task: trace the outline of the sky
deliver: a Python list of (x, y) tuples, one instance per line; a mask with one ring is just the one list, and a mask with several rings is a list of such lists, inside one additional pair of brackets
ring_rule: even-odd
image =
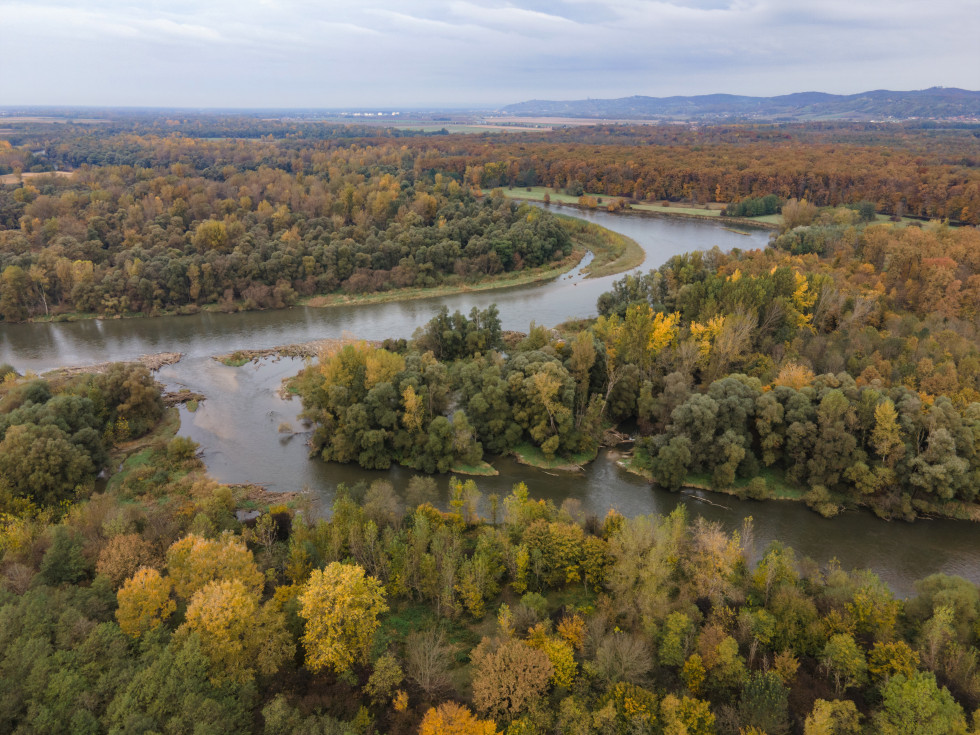
[(280, 108), (494, 108), (530, 99), (574, 99), (707, 94), (719, 92), (767, 96), (810, 90), (846, 94), (881, 88), (903, 90), (942, 86), (980, 90), (980, 2), (973, 0), (500, 0), (0, 0), (0, 106), (35, 105)]

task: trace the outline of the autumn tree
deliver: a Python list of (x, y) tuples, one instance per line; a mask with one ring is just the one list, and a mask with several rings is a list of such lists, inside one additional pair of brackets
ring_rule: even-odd
[(474, 669), (473, 690), (475, 704), (480, 711), (494, 718), (512, 719), (520, 714), (533, 702), (544, 694), (554, 670), (545, 652), (531, 647), (525, 642), (515, 639), (499, 642), (485, 638), (471, 655)]
[(465, 707), (454, 702), (444, 702), (437, 707), (428, 709), (419, 726), (419, 735), (498, 735), (498, 730), (492, 721), (480, 720)]
[(302, 639), (306, 653), (306, 665), (314, 673), (328, 667), (339, 674), (349, 671), (354, 664), (366, 662), (373, 635), (379, 624), (378, 617), (388, 609), (383, 589), (378, 580), (366, 575), (362, 567), (333, 562), (322, 570), (313, 570), (300, 596), (300, 615), (307, 621)]
[(170, 579), (162, 577), (157, 570), (144, 567), (124, 583), (117, 594), (118, 606), (116, 617), (122, 630), (129, 636), (138, 637), (165, 622), (176, 609), (176, 604), (171, 598), (172, 583)]
[(211, 581), (195, 592), (188, 606), (182, 630), (199, 633), (202, 649), (213, 664), (213, 678), (217, 681), (229, 679), (242, 683), (252, 680), (257, 672), (268, 676), (274, 674), (293, 656), (295, 647), (286, 629), (284, 616), (272, 601), (262, 605), (255, 591), (239, 580)]
[(196, 591), (212, 581), (237, 580), (256, 594), (261, 592), (265, 579), (255, 564), (252, 552), (247, 547), (242, 539), (229, 533), (214, 541), (194, 534), (190, 534), (171, 545), (166, 554), (167, 570), (177, 596), (184, 599), (190, 599)]

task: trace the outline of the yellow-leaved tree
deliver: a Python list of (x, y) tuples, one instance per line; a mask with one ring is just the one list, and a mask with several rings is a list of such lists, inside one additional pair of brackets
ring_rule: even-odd
[(492, 721), (478, 719), (467, 707), (453, 702), (445, 702), (436, 708), (430, 708), (426, 713), (420, 725), (419, 735), (498, 735), (498, 730)]
[(166, 554), (167, 569), (176, 594), (182, 599), (190, 599), (194, 593), (212, 581), (236, 580), (257, 594), (261, 594), (264, 584), (264, 578), (254, 562), (253, 554), (246, 546), (242, 538), (227, 533), (217, 540), (212, 540), (191, 534), (171, 545)]
[(257, 593), (238, 580), (210, 582), (194, 593), (187, 610), (185, 622), (178, 631), (182, 633), (195, 632), (199, 634), (202, 649), (212, 663), (212, 679), (219, 682), (228, 679), (241, 683), (253, 680), (256, 672), (268, 675), (275, 674), (287, 660), (294, 655), (295, 647), (286, 628), (285, 617), (274, 601), (261, 605)]
[(176, 605), (170, 596), (172, 585), (169, 578), (163, 578), (158, 571), (144, 566), (125, 582), (117, 594), (118, 606), (116, 613), (118, 623), (123, 632), (135, 638), (160, 625), (174, 612)]
[(299, 597), (301, 606), (300, 615), (307, 621), (302, 639), (306, 654), (306, 667), (315, 672), (329, 667), (339, 674), (349, 671), (354, 662), (366, 662), (373, 635), (379, 624), (378, 617), (388, 609), (381, 583), (376, 579), (367, 575), (361, 566), (333, 562), (322, 570), (313, 570)]

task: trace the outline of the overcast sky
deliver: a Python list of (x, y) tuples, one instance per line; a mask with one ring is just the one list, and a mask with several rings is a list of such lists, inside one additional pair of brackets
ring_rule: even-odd
[(529, 99), (612, 98), (636, 94), (656, 96), (721, 92), (767, 96), (802, 91), (851, 93), (873, 89), (919, 89), (937, 85), (980, 89), (980, 2), (973, 0), (365, 0), (0, 0), (0, 106), (34, 104), (224, 107), (494, 107)]

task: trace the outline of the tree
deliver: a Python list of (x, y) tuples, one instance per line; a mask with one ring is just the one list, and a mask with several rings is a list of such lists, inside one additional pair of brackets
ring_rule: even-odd
[(769, 735), (779, 735), (789, 731), (788, 696), (789, 692), (775, 672), (770, 671), (765, 673), (754, 673), (748, 680), (743, 688), (739, 707), (740, 718), (743, 725), (758, 728)]
[(498, 735), (499, 732), (493, 722), (480, 720), (473, 715), (466, 707), (453, 702), (444, 702), (436, 708), (431, 708), (427, 711), (420, 724), (418, 734), (423, 735)]
[(194, 534), (190, 534), (170, 546), (166, 554), (168, 574), (173, 583), (174, 590), (178, 597), (189, 600), (196, 591), (212, 581), (237, 580), (257, 594), (263, 589), (265, 580), (255, 564), (253, 555), (240, 537), (227, 534), (216, 540), (210, 540)]
[(543, 694), (554, 671), (546, 654), (519, 640), (509, 639), (501, 643), (485, 638), (471, 655), (474, 671), (473, 688), (474, 702), (479, 710), (494, 718), (514, 719)]
[(388, 609), (382, 585), (375, 578), (365, 575), (364, 569), (359, 566), (333, 562), (322, 570), (314, 570), (299, 597), (301, 605), (300, 615), (307, 621), (302, 639), (306, 653), (306, 665), (314, 673), (328, 667), (338, 674), (348, 672), (353, 664), (366, 662), (374, 633), (379, 624), (378, 617)]
[(822, 663), (832, 678), (838, 695), (848, 688), (860, 686), (866, 680), (867, 666), (865, 656), (851, 635), (846, 633), (840, 633), (831, 637), (824, 649)]
[(375, 661), (373, 670), (363, 690), (371, 699), (376, 706), (383, 707), (390, 703), (392, 692), (404, 680), (404, 673), (395, 656), (386, 652)]
[(199, 634), (203, 651), (213, 665), (212, 680), (218, 682), (228, 679), (244, 684), (252, 680), (256, 671), (266, 675), (274, 674), (293, 656), (295, 647), (286, 629), (284, 615), (271, 602), (260, 606), (258, 595), (239, 580), (210, 582), (195, 592), (187, 609), (185, 622), (178, 631), (191, 631)]
[(897, 461), (904, 453), (905, 448), (900, 435), (900, 428), (898, 424), (898, 415), (893, 402), (889, 398), (877, 405), (874, 412), (875, 424), (871, 439), (871, 443), (875, 451), (886, 466), (893, 467)]
[(804, 735), (860, 735), (861, 731), (860, 721), (861, 717), (854, 703), (848, 700), (836, 700), (830, 701), (817, 699), (811, 712), (806, 719), (804, 729)]
[(78, 583), (89, 574), (90, 568), (82, 554), (82, 542), (69, 527), (58, 525), (52, 531), (52, 544), (45, 553), (41, 563), (40, 571), (43, 579), (49, 584), (53, 585)]
[(406, 641), (407, 674), (426, 695), (431, 697), (452, 686), (448, 671), (452, 660), (453, 648), (447, 644), (445, 632), (434, 628), (421, 631), (417, 631), (409, 635)]
[(882, 735), (963, 735), (967, 732), (963, 710), (946, 688), (939, 689), (933, 674), (929, 672), (919, 672), (908, 678), (900, 674), (891, 678), (882, 690), (882, 708), (874, 717), (875, 730)]
[(174, 636), (168, 645), (151, 647), (146, 656), (146, 665), (135, 672), (125, 689), (114, 698), (108, 708), (107, 729), (117, 732), (225, 733), (250, 731), (254, 725), (249, 703), (255, 695), (251, 684), (240, 687), (231, 681), (217, 685), (211, 681), (211, 663), (203, 651), (199, 634), (191, 633), (185, 636)]
[(57, 426), (49, 425), (22, 424), (10, 427), (0, 443), (0, 476), (5, 477), (15, 495), (31, 499), (40, 506), (50, 506), (71, 498), (84, 483), (91, 478), (95, 468), (90, 457), (82, 450), (71, 442), (66, 434)]
[(163, 578), (157, 570), (144, 567), (125, 582), (117, 594), (118, 606), (116, 617), (121, 629), (128, 635), (136, 638), (164, 623), (176, 609), (176, 605), (170, 596), (172, 585), (170, 578)]
[(96, 566), (96, 572), (108, 577), (116, 589), (120, 586), (140, 568), (144, 566), (150, 566), (154, 560), (152, 546), (138, 534), (119, 534), (110, 538), (101, 551)]
[(715, 725), (715, 714), (711, 711), (710, 702), (685, 696), (679, 697), (672, 694), (666, 694), (660, 704), (660, 721), (665, 735), (712, 735), (716, 732)]

